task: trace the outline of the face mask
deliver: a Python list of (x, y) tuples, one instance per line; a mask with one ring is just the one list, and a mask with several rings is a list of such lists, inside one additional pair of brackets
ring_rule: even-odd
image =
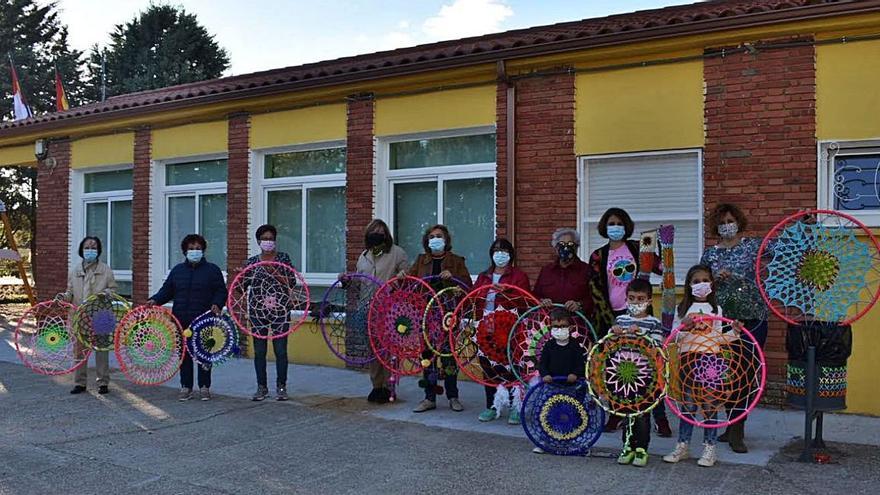
[(609, 239), (614, 241), (618, 241), (622, 240), (625, 234), (625, 227), (618, 225), (609, 225), (606, 230)]
[(576, 246), (574, 243), (559, 243), (556, 247), (559, 258), (563, 261), (568, 261), (574, 258)]
[(507, 266), (510, 261), (510, 254), (506, 252), (502, 251), (496, 251), (492, 256), (493, 261), (497, 267), (503, 267)]
[(383, 245), (386, 241), (385, 234), (380, 232), (373, 233), (367, 234), (366, 239), (367, 247), (372, 248), (377, 247)]
[(725, 239), (732, 239), (737, 235), (738, 231), (738, 224), (734, 223), (726, 223), (718, 226), (718, 232), (721, 237)]
[(694, 296), (698, 298), (704, 298), (712, 293), (712, 284), (708, 282), (703, 282), (691, 285), (691, 291)]
[(188, 261), (194, 264), (202, 260), (203, 256), (203, 250), (187, 250), (186, 257)]
[(98, 259), (98, 251), (95, 249), (84, 249), (83, 252), (83, 259), (87, 262), (92, 262)]
[(570, 334), (569, 327), (551, 327), (551, 335), (555, 340), (561, 344), (567, 342), (569, 338)]
[(428, 246), (432, 252), (442, 252), (445, 247), (445, 239), (441, 237), (439, 238), (435, 237), (428, 240)]
[(627, 307), (628, 313), (632, 316), (636, 316), (641, 315), (647, 312), (647, 309), (650, 303), (647, 302), (643, 303), (627, 303)]
[(274, 252), (276, 248), (276, 242), (274, 241), (262, 240), (259, 244), (262, 251), (267, 252)]

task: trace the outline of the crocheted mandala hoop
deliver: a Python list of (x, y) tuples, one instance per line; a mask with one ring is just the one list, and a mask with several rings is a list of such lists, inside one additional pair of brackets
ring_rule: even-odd
[(229, 288), (227, 307), (233, 320), (241, 331), (255, 338), (271, 340), (284, 337), (297, 330), (308, 317), (309, 305), (309, 289), (302, 275), (288, 264), (271, 261), (265, 261), (246, 266), (235, 278)]
[(468, 293), (468, 286), (463, 282), (454, 278), (445, 281), (438, 276), (430, 276), (422, 279), (434, 289), (436, 294), (428, 303), (423, 316), (423, 334), (427, 348), (436, 356), (447, 358), (452, 357), (452, 352), (449, 346), (449, 334), (454, 317), (454, 311), (458, 304)]
[(212, 311), (207, 311), (192, 321), (188, 329), (190, 334), (186, 340), (187, 350), (197, 364), (204, 366), (212, 366), (221, 364), (239, 352), (239, 332), (235, 326), (228, 317), (215, 315)]
[(24, 365), (37, 373), (47, 375), (60, 375), (72, 372), (87, 362), (91, 349), (80, 345), (81, 351), (77, 357), (76, 348), (78, 343), (72, 327), (72, 316), (76, 308), (72, 304), (62, 301), (53, 300), (40, 303), (28, 309), (18, 322), (15, 332), (14, 344), (18, 355)]
[(620, 335), (609, 334), (602, 338), (590, 351), (586, 369), (586, 375), (591, 394), (599, 406), (609, 413), (624, 417), (634, 417), (647, 413), (659, 404), (666, 394), (668, 371), (666, 357), (661, 347), (647, 336), (626, 334)]
[(115, 336), (115, 353), (122, 372), (132, 382), (143, 385), (159, 385), (171, 379), (179, 369), (186, 351), (180, 323), (168, 309), (158, 306), (140, 306), (131, 311), (120, 323)]
[[(368, 328), (370, 345), (376, 357), (384, 367), (393, 373), (401, 375), (413, 375), (421, 372), (424, 367), (422, 363), (422, 354), (425, 347), (425, 341), (423, 337), (423, 315), (429, 301), (436, 295), (429, 285), (419, 278), (408, 276), (402, 278), (396, 277), (385, 283), (374, 296), (370, 306)], [(435, 321), (429, 321), (428, 324), (440, 324)]]
[(602, 409), (595, 404), (588, 393), (586, 384), (580, 381), (576, 384), (568, 384), (565, 377), (554, 377), (554, 381), (550, 383), (540, 382), (528, 390), (523, 402), (521, 414), (521, 422), (526, 434), (531, 441), (546, 452), (558, 455), (585, 455), (598, 439), (603, 431), (605, 424), (605, 415)]
[(369, 343), (368, 327), (370, 305), (374, 296), (383, 284), (379, 279), (369, 275), (358, 273), (348, 273), (332, 284), (325, 294), (321, 304), (320, 315), (320, 328), (325, 341), (333, 354), (350, 366), (361, 366), (376, 360)]
[[(507, 355), (509, 361), (514, 363), (512, 370), (517, 379), (526, 384), (537, 375), (543, 346), (552, 339), (550, 331), (551, 320), (550, 315), (553, 307), (565, 308), (563, 304), (554, 304), (550, 307), (536, 306), (529, 309), (519, 317), (509, 333)], [(591, 323), (581, 312), (572, 312), (574, 328), (570, 328), (570, 340), (581, 348), (585, 357), (589, 352), (591, 344), (597, 340), (595, 332)], [(523, 334), (525, 338), (514, 338), (518, 334)]]
[(113, 349), (114, 333), (118, 324), (131, 309), (131, 303), (125, 299), (115, 294), (98, 293), (89, 297), (80, 305), (76, 309), (73, 315), (73, 328), (81, 344), (95, 351), (109, 351)]

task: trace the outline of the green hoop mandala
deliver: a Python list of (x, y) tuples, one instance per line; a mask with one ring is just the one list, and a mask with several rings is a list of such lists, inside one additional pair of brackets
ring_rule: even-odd
[(609, 334), (598, 342), (590, 351), (587, 365), (586, 374), (591, 396), (603, 409), (612, 414), (624, 417), (635, 417), (649, 412), (665, 397), (668, 378), (668, 369), (666, 356), (662, 348), (647, 336), (626, 334), (620, 336)]
[(16, 326), (14, 343), (17, 354), (24, 365), (37, 373), (47, 375), (60, 375), (72, 372), (86, 363), (91, 351), (78, 343), (72, 328), (72, 315), (76, 308), (71, 304), (61, 301), (46, 301), (30, 308), (21, 318)]
[[(565, 307), (560, 304), (555, 304), (549, 307), (537, 306), (531, 308), (521, 315), (511, 329), (508, 341), (507, 352), (509, 362), (516, 364), (512, 368), (514, 374), (519, 381), (526, 384), (538, 374), (538, 365), (540, 361), (541, 351), (546, 343), (552, 339), (550, 332), (550, 312), (553, 307)], [(572, 341), (582, 349), (585, 356), (589, 353), (591, 344), (597, 340), (594, 329), (588, 319), (581, 312), (573, 312), (574, 328), (570, 334)], [(521, 335), (523, 338), (514, 338)]]
[(95, 351), (109, 351), (114, 349), (114, 333), (118, 324), (131, 309), (131, 303), (125, 299), (115, 294), (98, 293), (87, 298), (76, 310), (73, 316), (73, 328), (78, 339), (81, 344)]

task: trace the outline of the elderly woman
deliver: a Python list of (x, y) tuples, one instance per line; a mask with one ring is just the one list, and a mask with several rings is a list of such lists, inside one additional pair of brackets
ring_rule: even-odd
[[(409, 271), (410, 275), (422, 278), (430, 276), (438, 276), (442, 280), (450, 281), (455, 278), (470, 287), (471, 283), (470, 274), (465, 263), (465, 258), (452, 253), (452, 239), (448, 229), (445, 225), (438, 224), (427, 229), (422, 240), (424, 251), (417, 259)], [(463, 407), (459, 399), (459, 393), (457, 385), (457, 375), (458, 371), (453, 358), (449, 357), (441, 357), (441, 364), (446, 371), (444, 382), (445, 389), (450, 408), (456, 412), (461, 412)], [(432, 366), (425, 369), (423, 375), (425, 382), (425, 398), (412, 411), (418, 413), (436, 409), (436, 391), (437, 370)]]
[[(99, 237), (89, 236), (83, 239), (79, 246), (78, 253), (82, 260), (69, 274), (66, 292), (57, 295), (56, 299), (63, 300), (79, 305), (93, 295), (98, 294), (110, 295), (117, 287), (112, 269), (106, 264), (99, 260), (102, 253), (102, 245)], [(107, 394), (109, 390), (109, 379), (110, 375), (108, 351), (95, 351), (95, 356), (98, 390), (99, 394)], [(87, 364), (78, 368), (75, 373), (75, 385), (70, 394), (79, 394), (86, 391), (87, 379)], [(77, 341), (74, 349), (77, 359), (81, 358), (85, 350), (82, 344)]]
[[(704, 250), (700, 263), (711, 268), (716, 281), (718, 303), (722, 307), (725, 317), (740, 321), (752, 334), (763, 349), (766, 341), (768, 325), (767, 318), (767, 310), (756, 284), (755, 266), (761, 242), (759, 239), (744, 237), (743, 233), (749, 224), (747, 218), (737, 206), (727, 203), (723, 203), (716, 206), (710, 214), (708, 220), (708, 231), (719, 236), (717, 244)], [(748, 451), (744, 441), (744, 420), (729, 427), (727, 431), (719, 437), (719, 441), (728, 441), (732, 450), (737, 453), (744, 453)]]
[(542, 268), (535, 283), (533, 292), (543, 305), (562, 304), (570, 311), (578, 311), (588, 318), (592, 317), (593, 311), (593, 300), (590, 290), (590, 282), (594, 274), (590, 266), (579, 258), (577, 253), (580, 246), (581, 237), (577, 230), (568, 228), (562, 228), (555, 231), (552, 236), (551, 245), (556, 251), (556, 260)]

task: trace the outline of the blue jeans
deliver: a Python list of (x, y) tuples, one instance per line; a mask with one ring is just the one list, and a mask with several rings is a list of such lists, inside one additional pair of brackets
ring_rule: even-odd
[[(276, 376), (276, 386), (282, 387), (286, 386), (288, 370), (288, 358), (287, 347), (288, 337), (286, 336), (272, 340), (273, 350), (275, 354)], [(267, 363), (268, 339), (253, 338), (254, 350), (254, 364), (257, 377), (258, 386), (267, 387), (267, 373), (266, 369)]]

